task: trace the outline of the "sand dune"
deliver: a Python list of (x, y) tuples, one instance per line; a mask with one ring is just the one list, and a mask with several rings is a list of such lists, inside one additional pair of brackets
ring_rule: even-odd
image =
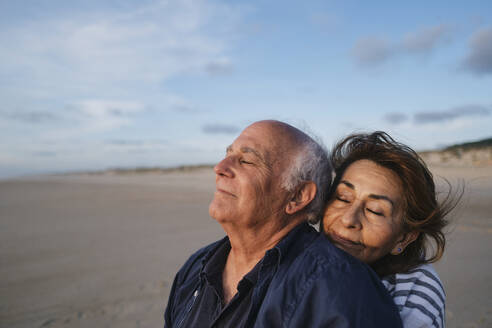
[[(207, 208), (214, 189), (214, 176), (210, 168), (182, 173), (106, 175), (41, 176), (0, 182), (0, 327), (160, 327), (163, 323), (162, 315), (175, 272), (193, 251), (223, 235), (221, 227), (208, 216)], [(455, 185), (460, 177), (466, 182), (467, 191), (462, 203), (456, 212), (449, 236), (449, 246), (444, 258), (437, 266), (447, 291), (448, 304), (447, 309), (448, 327), (492, 327), (492, 303), (488, 294), (492, 290), (490, 253), (492, 241), (492, 168), (458, 168), (437, 166), (432, 169), (438, 175), (445, 176)]]

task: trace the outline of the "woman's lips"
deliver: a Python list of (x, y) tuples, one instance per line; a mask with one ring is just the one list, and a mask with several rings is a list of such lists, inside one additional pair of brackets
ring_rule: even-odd
[(341, 247), (342, 249), (347, 250), (352, 250), (357, 251), (362, 250), (364, 247), (363, 243), (355, 242), (340, 236), (334, 233), (329, 233), (328, 235), (330, 240), (335, 244)]

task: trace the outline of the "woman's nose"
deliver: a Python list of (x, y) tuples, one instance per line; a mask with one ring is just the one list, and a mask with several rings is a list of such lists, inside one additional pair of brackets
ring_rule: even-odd
[(344, 212), (341, 217), (341, 221), (346, 228), (355, 229), (359, 229), (362, 227), (361, 220), (362, 211), (361, 207), (354, 204), (355, 205), (351, 207)]
[(231, 168), (231, 160), (230, 156), (227, 156), (219, 162), (214, 168), (214, 172), (218, 175), (224, 176), (227, 177), (232, 177), (234, 176), (233, 172)]

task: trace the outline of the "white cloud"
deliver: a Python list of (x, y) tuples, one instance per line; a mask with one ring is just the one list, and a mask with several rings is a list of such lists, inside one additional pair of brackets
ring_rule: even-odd
[(364, 37), (357, 40), (352, 50), (352, 56), (359, 65), (364, 66), (377, 66), (385, 63), (394, 57), (422, 55), (428, 55), (439, 46), (450, 41), (452, 28), (449, 25), (441, 24), (440, 25), (428, 26), (412, 32), (408, 33), (404, 36), (400, 37), (399, 40), (393, 42), (382, 37)]
[(443, 24), (439, 25), (426, 27), (412, 33), (408, 33), (401, 42), (402, 43), (401, 48), (405, 51), (412, 53), (421, 53), (425, 54), (430, 52), (434, 49), (440, 44), (445, 42), (449, 40), (449, 35), (451, 30), (450, 26)]
[(353, 48), (352, 53), (353, 56), (359, 64), (363, 66), (367, 66), (378, 65), (383, 63), (389, 59), (393, 54), (394, 50), (390, 44), (385, 40), (381, 38), (377, 37), (365, 37), (367, 38), (362, 38), (357, 41)]
[(75, 105), (75, 108), (84, 116), (83, 119), (87, 121), (92, 126), (95, 128), (99, 128), (104, 129), (116, 127), (129, 124), (132, 115), (144, 110), (144, 105), (136, 102), (130, 102), (103, 100), (95, 99), (97, 100), (85, 100), (80, 102)]
[[(0, 126), (5, 126), (1, 150), (8, 155), (0, 157), (0, 163), (25, 163), (39, 166), (42, 161), (48, 167), (54, 164), (51, 157), (56, 156), (56, 165), (60, 167), (70, 162), (70, 166), (84, 161), (79, 154), (93, 152), (93, 163), (107, 160), (105, 151), (121, 150), (121, 146), (108, 149), (101, 138), (117, 135), (123, 126), (129, 130), (137, 126), (145, 139), (145, 124), (152, 125), (154, 117), (166, 119), (165, 111), (169, 115), (191, 115), (200, 109), (193, 101), (166, 89), (165, 85), (171, 79), (183, 76), (228, 73), (234, 65), (228, 50), (235, 38), (235, 31), (242, 14), (242, 8), (216, 0), (160, 0), (140, 2), (127, 2), (117, 6), (113, 3), (95, 2), (69, 10), (69, 4), (62, 13), (52, 12), (48, 4), (29, 9), (37, 11), (36, 19), (25, 20), (12, 18), (0, 28), (0, 79), (1, 89)], [(104, 145), (98, 147), (96, 140)], [(58, 141), (49, 145), (42, 143)]]
[(113, 97), (136, 85), (143, 89), (150, 84), (159, 83), (184, 72), (204, 72), (209, 64), (217, 61), (231, 63), (227, 53), (227, 45), (230, 40), (230, 33), (239, 12), (230, 6), (206, 1), (193, 1), (181, 0), (153, 2), (151, 5), (135, 7), (123, 12), (84, 13), (62, 18), (35, 22), (20, 26), (12, 26), (0, 32), (0, 69), (13, 77), (9, 82), (16, 84), (18, 88), (37, 90), (42, 89), (48, 95), (59, 97), (62, 91), (70, 95), (91, 94), (97, 97), (106, 97), (102, 92), (111, 93)]
[(208, 63), (205, 68), (207, 72), (211, 75), (218, 75), (230, 73), (233, 69), (231, 61), (227, 58), (219, 58), (215, 60)]
[(483, 28), (475, 32), (470, 39), (470, 48), (469, 52), (463, 62), (463, 67), (469, 71), (475, 74), (479, 75), (492, 74), (492, 26), (487, 28)]
[(87, 100), (80, 103), (82, 112), (94, 117), (98, 118), (110, 116), (120, 116), (137, 112), (141, 111), (143, 108), (142, 104), (137, 103), (133, 102), (109, 101), (103, 100)]
[(487, 106), (472, 104), (450, 108), (446, 110), (436, 111), (437, 110), (429, 111), (424, 111), (418, 112), (414, 114), (414, 122), (421, 124), (434, 123), (438, 123), (454, 121), (461, 118), (474, 117), (482, 117), (490, 115), (491, 109)]

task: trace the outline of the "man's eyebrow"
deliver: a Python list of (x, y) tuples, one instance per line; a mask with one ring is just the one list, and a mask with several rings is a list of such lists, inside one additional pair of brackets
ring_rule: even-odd
[(258, 159), (265, 163), (266, 163), (265, 159), (263, 157), (258, 151), (250, 147), (244, 146), (240, 148), (241, 152), (246, 153), (251, 153), (255, 155)]
[[(383, 195), (371, 194), (367, 197), (378, 200), (385, 200), (389, 202), (394, 208), (395, 204), (393, 200), (387, 196)], [(341, 180), (340, 183), (345, 185), (349, 188), (355, 190), (355, 186), (351, 183), (345, 180)]]
[[(246, 146), (244, 146), (240, 148), (240, 151), (243, 153), (250, 153), (252, 154), (262, 162), (266, 167), (271, 168), (271, 164), (269, 164), (265, 157), (258, 151), (256, 149)], [(231, 143), (226, 149), (226, 153), (229, 153), (233, 151), (233, 146)]]

